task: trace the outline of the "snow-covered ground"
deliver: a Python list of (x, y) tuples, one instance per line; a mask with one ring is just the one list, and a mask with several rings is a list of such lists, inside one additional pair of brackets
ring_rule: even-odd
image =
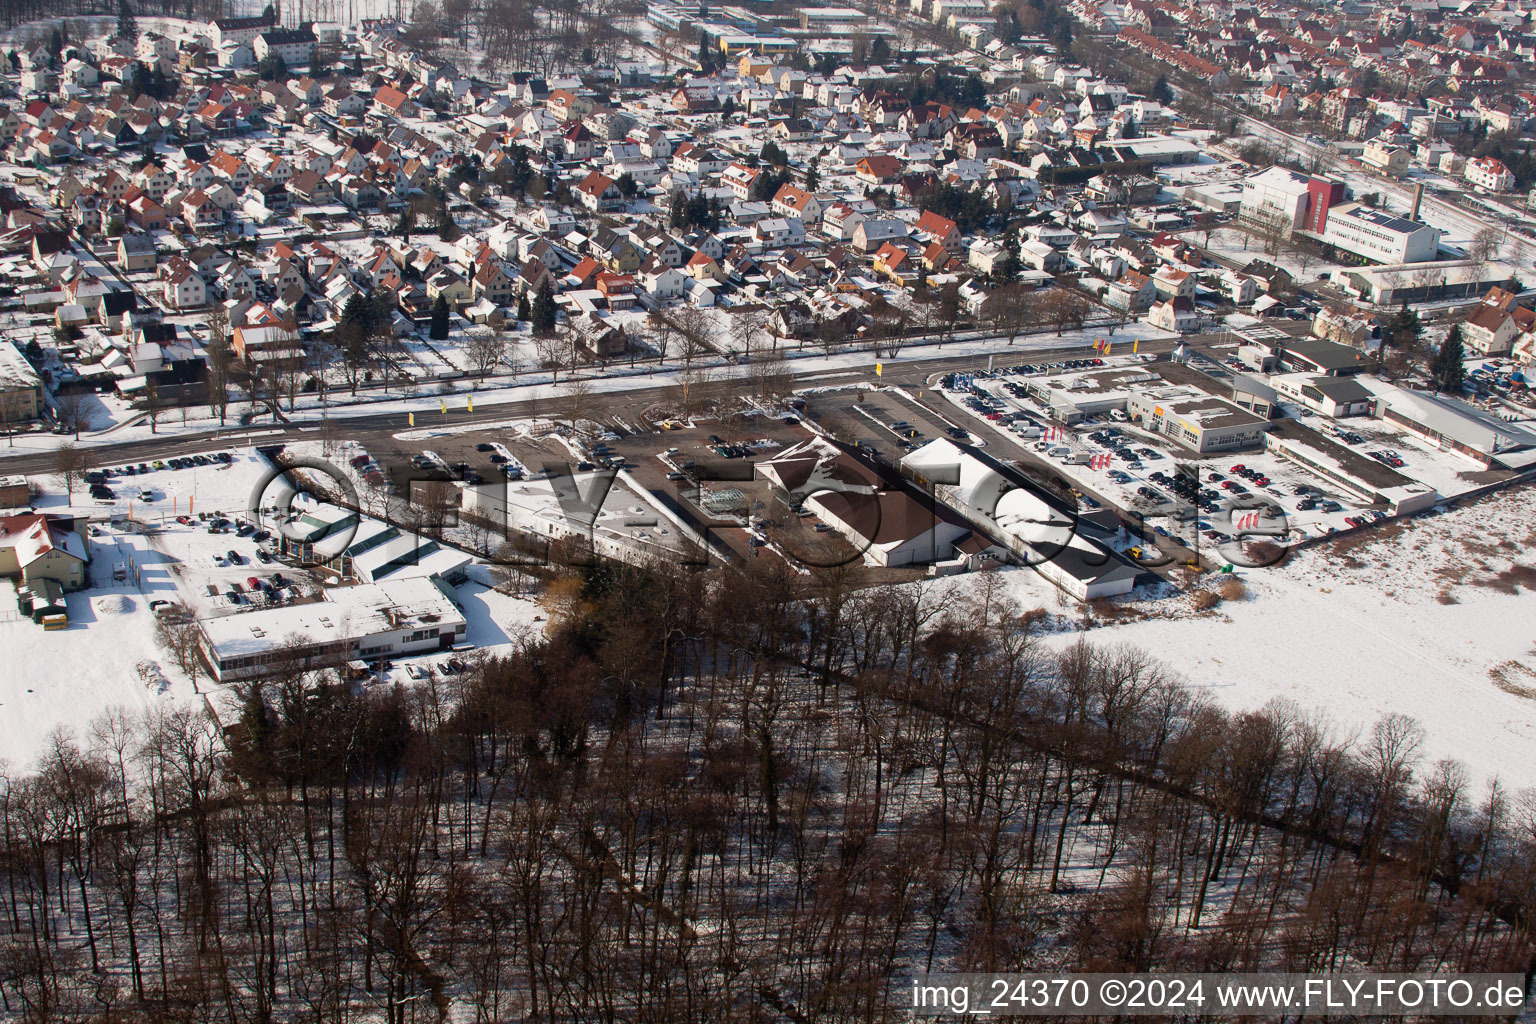
[[(132, 712), (200, 701), (203, 694), (227, 704), (206, 674), (200, 674), (196, 686), (156, 644), (151, 599), (185, 603), (198, 617), (242, 614), (258, 605), (228, 603), (227, 594), (253, 576), (270, 580), (279, 570), (299, 593), (319, 586), (307, 573), (255, 559), (256, 543), (231, 533), (210, 534), (202, 522), (178, 523), (175, 516), (218, 511), (234, 516), (246, 508), (267, 467), (251, 450), (233, 450), (230, 468), (196, 467), (108, 480), (118, 497), (113, 503), (94, 504), (77, 485), (74, 507), (68, 504), (57, 480), (45, 477), (39, 511), (116, 517), (116, 522), (97, 522), (88, 527), (93, 588), (68, 596), (68, 629), (50, 632), (18, 614), (12, 601), (0, 608), (0, 650), (6, 651), (12, 668), (0, 672), (0, 760), (18, 768), (29, 765), (48, 748), (53, 731), (63, 728), (83, 738), (99, 715), (117, 707)], [(468, 625), (468, 641), (489, 654), (508, 650), (541, 633), (544, 614), (528, 584), (517, 596), (471, 581), (457, 590)], [(398, 660), (383, 681), (411, 684), (410, 667), (440, 662), (447, 656), (437, 653)], [(243, 557), (241, 565), (216, 564), (215, 556), (233, 549)], [(114, 584), (113, 568), (123, 564), (128, 580)], [(147, 488), (154, 499), (147, 503), (138, 499), (139, 489)], [(131, 515), (140, 526), (130, 526), (123, 517)]]
[(1265, 242), (1240, 227), (1225, 226), (1211, 231), (1208, 246), (1205, 231), (1198, 229), (1180, 232), (1182, 238), (1206, 248), (1212, 253), (1243, 265), (1254, 260), (1261, 260), (1280, 267), (1293, 275), (1297, 281), (1313, 281), (1339, 268), (1342, 264), (1327, 261), (1309, 254), (1303, 258), (1292, 246), (1282, 246), (1277, 253), (1265, 252)]
[[(94, 721), (116, 707), (133, 714), (155, 708), (187, 704), (199, 700), (188, 680), (156, 646), (146, 595), (162, 585), (156, 576), (146, 577), (143, 591), (132, 582), (111, 584), (111, 554), (93, 566), (96, 588), (67, 596), (69, 628), (50, 632), (20, 615), (9, 596), (0, 609), (0, 649), (6, 652), (7, 667), (0, 671), (0, 760), (14, 770), (26, 769), (49, 748), (54, 731), (63, 728), (84, 739)], [(93, 537), (93, 548), (101, 554), (102, 541)]]
[[(1413, 717), (1425, 729), (1424, 764), (1446, 757), (1464, 763), (1475, 787), (1494, 777), (1515, 788), (1536, 786), (1536, 561), (1528, 554), (1536, 540), (1530, 488), (1504, 492), (1454, 510), (1302, 551), (1283, 567), (1241, 572), (1249, 597), (1195, 613), (1190, 595), (1165, 588), (1118, 603), (1126, 621), (1097, 623), (1085, 633), (1092, 642), (1138, 647), (1159, 658), (1189, 686), (1229, 709), (1256, 709), (1276, 699), (1290, 701), (1301, 715), (1327, 718), (1340, 736), (1366, 736), (1375, 721), (1394, 711)], [(1044, 641), (1054, 649), (1077, 640), (1083, 619), (1081, 610), (1062, 605), (1038, 574), (1027, 568), (997, 573), (998, 592), (1015, 600), (1021, 609), (1044, 608), (1057, 626)], [(922, 585), (958, 589), (974, 601), (986, 590), (985, 573)]]

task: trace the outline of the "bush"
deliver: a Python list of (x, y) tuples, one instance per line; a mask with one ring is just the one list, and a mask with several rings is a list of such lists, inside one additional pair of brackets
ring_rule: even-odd
[(1048, 625), (1050, 614), (1044, 607), (1038, 607), (1023, 613), (1020, 617), (1020, 623), (1026, 631), (1041, 629)]
[(1199, 590), (1194, 596), (1193, 603), (1194, 609), (1198, 612), (1209, 610), (1217, 606), (1223, 600), (1217, 592), (1206, 590)]
[(1222, 600), (1229, 601), (1242, 601), (1248, 598), (1248, 591), (1245, 583), (1237, 578), (1231, 577), (1222, 583), (1219, 593)]
[(1442, 605), (1453, 605), (1459, 603), (1459, 599), (1447, 588), (1440, 591), (1437, 595), (1437, 601)]
[(1287, 546), (1268, 540), (1261, 540), (1245, 544), (1245, 551), (1248, 557), (1258, 566), (1267, 568), (1282, 565), (1288, 560), (1292, 549)]

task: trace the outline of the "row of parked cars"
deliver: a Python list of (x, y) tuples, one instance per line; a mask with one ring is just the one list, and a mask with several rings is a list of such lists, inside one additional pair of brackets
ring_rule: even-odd
[[(728, 459), (743, 458), (749, 458), (753, 453), (753, 449), (748, 445), (727, 441), (718, 435), (710, 434), (708, 448), (720, 457)], [(613, 456), (608, 451), (606, 445), (601, 443), (590, 448), (594, 455), (607, 455), (611, 458), (617, 460), (617, 465), (622, 465), (623, 461), (622, 457)], [(605, 459), (605, 465), (610, 463)]]
[[(248, 604), (281, 604), (293, 598), (292, 582), (278, 571), (270, 579), (254, 576), (247, 577), (243, 586), (238, 582), (231, 582), (223, 593), (224, 601), (233, 606)], [(208, 584), (209, 597), (215, 597), (219, 593), (215, 584)]]
[(1102, 358), (1081, 358), (1035, 364), (1019, 364), (996, 371), (998, 375), (1025, 375), (1046, 372), (1053, 370), (1065, 370), (1088, 369), (1105, 365)]
[[(117, 493), (108, 482), (116, 479), (120, 482), (130, 477), (139, 477), (156, 471), (169, 469), (173, 470), (230, 463), (233, 457), (224, 451), (208, 455), (197, 455), (103, 468), (86, 472), (82, 477), (92, 497), (101, 503), (117, 499)], [(136, 492), (130, 491), (130, 495), (142, 502), (151, 502), (155, 500), (154, 495), (148, 487), (140, 486)]]
[(1374, 509), (1369, 509), (1357, 515), (1346, 518), (1345, 522), (1350, 526), (1358, 527), (1381, 521), (1386, 518), (1385, 512)]
[(349, 463), (360, 478), (370, 486), (381, 490), (386, 484), (386, 479), (380, 466), (371, 456), (365, 453), (361, 453), (351, 457)]
[[(414, 681), (430, 680), (435, 670), (444, 677), (461, 674), (466, 670), (467, 666), (462, 660), (456, 657), (448, 657), (437, 662), (435, 666), (432, 662), (414, 662), (405, 666), (407, 677)], [(390, 667), (390, 663), (386, 662), (385, 667)]]
[(1165, 458), (1164, 454), (1150, 447), (1132, 448), (1130, 442), (1120, 429), (1113, 427), (1107, 427), (1088, 434), (1089, 440), (1107, 449), (1117, 458), (1127, 463), (1129, 468), (1141, 470), (1143, 459), (1150, 461), (1159, 461)]
[[(483, 442), (476, 445), (477, 452), (484, 453), (492, 464), (498, 467), (507, 480), (522, 480), (525, 476), (525, 471), (523, 467), (512, 460), (495, 444)], [(474, 473), (475, 478), (471, 483), (479, 482), (479, 473)]]

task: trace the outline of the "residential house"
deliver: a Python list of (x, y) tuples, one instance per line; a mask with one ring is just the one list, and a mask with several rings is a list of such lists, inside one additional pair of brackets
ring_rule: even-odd
[(921, 239), (940, 244), (951, 253), (960, 253), (964, 247), (963, 239), (955, 222), (933, 211), (925, 211), (919, 218), (915, 226), (915, 234)]
[(125, 272), (130, 273), (154, 268), (157, 261), (156, 246), (153, 238), (147, 234), (132, 233), (119, 236), (117, 250), (117, 264)]
[(854, 230), (851, 241), (853, 247), (861, 253), (873, 253), (886, 243), (907, 237), (908, 225), (902, 220), (892, 218), (888, 219), (868, 220), (861, 221)]
[(588, 173), (584, 179), (573, 188), (573, 194), (582, 205), (593, 212), (612, 210), (624, 205), (624, 197), (613, 180), (600, 172), (594, 170)]
[(48, 579), (67, 591), (83, 589), (90, 584), (88, 566), (90, 555), (87, 539), (78, 532), (73, 517), (47, 514), (30, 513), (0, 518), (0, 576), (18, 577), (25, 585)]
[(163, 298), (167, 306), (176, 309), (199, 308), (208, 302), (207, 287), (203, 279), (186, 259), (175, 256), (160, 268)]
[(1104, 299), (1108, 305), (1131, 312), (1138, 312), (1148, 309), (1157, 297), (1157, 289), (1151, 277), (1133, 270), (1128, 270), (1110, 284)]
[(795, 217), (810, 225), (816, 224), (821, 217), (822, 205), (814, 194), (786, 182), (773, 197), (771, 204), (774, 213), (782, 217)]
[(1521, 333), (1516, 319), (1507, 311), (1492, 305), (1480, 304), (1462, 324), (1462, 337), (1467, 352), (1483, 356), (1501, 356), (1509, 353), (1514, 340)]
[(1182, 333), (1190, 333), (1198, 330), (1200, 321), (1191, 299), (1180, 296), (1160, 300), (1154, 304), (1148, 314), (1147, 319), (1151, 325), (1166, 330)]
[(892, 183), (898, 179), (903, 169), (902, 162), (895, 157), (882, 154), (877, 154), (864, 157), (857, 162), (854, 176), (860, 180), (873, 185), (884, 185)]

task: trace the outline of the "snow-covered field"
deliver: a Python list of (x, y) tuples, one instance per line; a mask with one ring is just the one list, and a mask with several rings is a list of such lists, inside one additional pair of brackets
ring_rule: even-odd
[[(8, 594), (0, 613), (0, 650), (5, 651), (6, 667), (0, 671), (0, 761), (12, 771), (27, 769), (50, 745), (55, 730), (64, 729), (83, 739), (88, 735), (92, 723), (113, 708), (122, 708), (131, 714), (198, 701), (189, 682), (156, 646), (145, 593), (131, 583), (111, 585), (110, 541), (107, 556), (93, 568), (98, 586), (89, 591), (67, 595), (69, 629), (49, 632), (19, 614)], [(140, 665), (154, 667), (141, 676)], [(146, 580), (148, 590), (159, 585)]]
[[(1536, 498), (1529, 487), (1499, 493), (1430, 519), (1417, 519), (1301, 552), (1284, 567), (1241, 572), (1249, 596), (1197, 614), (1188, 593), (1139, 594), (1119, 606), (1125, 621), (1094, 624), (1085, 635), (1094, 643), (1129, 644), (1161, 659), (1191, 687), (1229, 709), (1256, 709), (1275, 699), (1291, 702), (1299, 714), (1328, 719), (1340, 736), (1366, 736), (1377, 719), (1394, 712), (1414, 717), (1425, 730), (1424, 764), (1446, 757), (1464, 763), (1475, 787), (1494, 777), (1515, 788), (1536, 786), (1536, 559), (1529, 554), (1536, 539), (1532, 516)], [(1058, 631), (1047, 634), (1046, 643), (1059, 648), (1078, 639), (1081, 611), (1062, 605), (1033, 569), (1000, 572), (1001, 590), (1026, 610), (1040, 606), (1056, 616)], [(983, 590), (985, 577), (972, 575), (930, 585), (962, 589), (973, 598)]]

